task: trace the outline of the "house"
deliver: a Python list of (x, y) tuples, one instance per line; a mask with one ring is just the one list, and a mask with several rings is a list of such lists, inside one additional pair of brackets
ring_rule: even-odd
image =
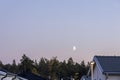
[(6, 71), (7, 70), (1, 69), (0, 70), (0, 80), (29, 80), (24, 78), (23, 78), (19, 76), (16, 74), (11, 73)]
[(34, 74), (30, 72), (24, 72), (17, 75), (19, 76), (29, 80), (46, 80), (46, 79), (38, 75)]
[(92, 70), (88, 72), (88, 75), (92, 74), (91, 75), (91, 80), (120, 80), (120, 56), (94, 56), (93, 61), (91, 62), (91, 66), (90, 70)]
[(0, 69), (0, 80), (46, 80), (46, 79), (40, 76), (34, 74), (30, 72), (25, 72), (18, 74), (14, 74), (7, 71), (3, 69)]

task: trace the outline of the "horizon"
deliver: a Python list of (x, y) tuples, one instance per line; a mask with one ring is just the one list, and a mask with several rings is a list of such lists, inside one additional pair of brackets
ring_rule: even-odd
[(17, 62), (18, 62), (23, 54), (25, 54), (30, 57), (30, 58), (39, 60), (39, 58), (44, 57), (48, 59), (50, 59), (55, 56), (61, 61), (66, 60), (71, 57), (72, 57), (75, 62), (79, 62), (83, 60), (87, 62), (92, 60), (94, 55), (113, 55), (120, 56), (120, 23), (120, 1), (118, 0), (108, 0), (104, 1), (104, 0), (99, 1), (93, 0), (90, 1), (86, 0), (82, 1), (76, 0), (77, 1), (67, 0), (63, 0), (59, 1), (53, 0), (39, 1), (25, 0), (27, 1), (22, 0), (18, 1), (12, 0), (3, 0), (1, 1), (0, 2), (0, 60), (4, 63), (11, 63), (14, 58)]

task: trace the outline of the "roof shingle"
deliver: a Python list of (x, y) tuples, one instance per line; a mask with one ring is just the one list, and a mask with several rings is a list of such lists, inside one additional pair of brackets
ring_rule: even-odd
[(98, 62), (98, 63), (101, 67), (103, 71), (103, 73), (112, 74), (120, 74), (120, 56), (96, 56), (95, 55), (94, 60)]

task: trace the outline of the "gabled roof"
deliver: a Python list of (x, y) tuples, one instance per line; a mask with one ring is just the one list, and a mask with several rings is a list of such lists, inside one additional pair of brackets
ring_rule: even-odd
[(16, 76), (16, 74), (11, 73), (4, 69), (0, 68), (0, 75), (5, 75), (8, 74), (6, 75)]
[(103, 74), (112, 74), (110, 75), (115, 74), (120, 75), (120, 56), (96, 56), (95, 55), (94, 60), (96, 64), (97, 65), (98, 65)]
[[(10, 77), (16, 80), (16, 79), (23, 80), (29, 80), (27, 79), (26, 79), (22, 77), (21, 77), (16, 74), (11, 73), (4, 69), (0, 68), (0, 75), (3, 76), (2, 79), (4, 76), (5, 79)], [(0, 79), (1, 79), (1, 78), (0, 77)], [(4, 79), (3, 78), (3, 80), (4, 80)]]
[(24, 72), (20, 74), (18, 74), (18, 75), (29, 80), (46, 80), (46, 79), (40, 76), (34, 74), (30, 72)]

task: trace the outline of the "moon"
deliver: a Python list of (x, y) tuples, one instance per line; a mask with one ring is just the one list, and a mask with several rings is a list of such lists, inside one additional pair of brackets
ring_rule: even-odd
[(73, 46), (73, 51), (76, 51), (77, 47), (76, 49), (76, 46)]

